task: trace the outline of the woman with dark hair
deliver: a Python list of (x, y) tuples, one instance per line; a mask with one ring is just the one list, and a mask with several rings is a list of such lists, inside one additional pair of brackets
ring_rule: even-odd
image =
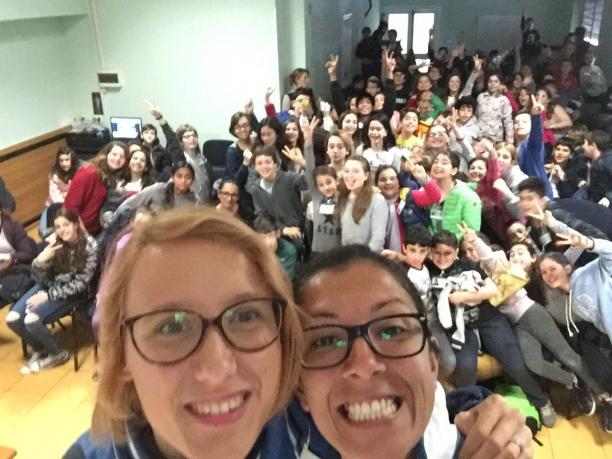
[[(463, 440), (465, 416), (455, 417), (456, 426), (449, 423), (453, 416), (446, 410), (444, 389), (436, 380), (438, 376), (439, 347), (437, 341), (431, 337), (422, 300), (402, 267), (361, 246), (338, 247), (313, 259), (298, 275), (294, 282), (295, 297), (304, 312), (301, 317), (304, 335), (298, 403), (291, 403), (288, 409), (289, 427), (293, 430), (298, 422), (316, 425), (318, 432), (301, 425), (291, 433), (308, 432), (308, 437), (301, 457), (327, 457), (444, 458), (457, 457), (459, 445), (463, 445), (461, 457), (531, 457), (531, 436), (522, 419), (505, 425), (512, 438), (509, 442), (502, 439), (501, 448), (489, 444), (490, 450), (475, 452), (475, 438)], [(488, 430), (497, 423), (491, 422), (483, 433), (487, 441), (496, 442), (498, 436)], [(492, 396), (484, 402), (489, 408), (504, 403), (500, 396)], [(379, 288), (370, 288), (374, 278)], [(504, 416), (503, 424), (511, 419)]]
[(358, 147), (361, 143), (361, 132), (358, 118), (356, 114), (351, 111), (344, 111), (340, 116), (338, 121), (338, 125), (340, 129), (350, 135), (352, 139), (354, 147)]
[(274, 117), (267, 117), (261, 120), (254, 144), (254, 147), (263, 145), (266, 146), (272, 146), (276, 150), (277, 162), (281, 170), (286, 171), (293, 165), (288, 158), (281, 154), (285, 146), (289, 144), (286, 138), (283, 127), (279, 120)]
[(472, 158), (468, 163), (468, 173), (469, 185), (476, 193), (480, 198), (482, 206), (482, 216), (488, 226), (494, 233), (496, 238), (500, 241), (506, 241), (506, 229), (519, 218), (510, 213), (506, 207), (504, 194), (495, 187), (495, 182), (502, 177), (496, 150), (491, 146), (487, 152), (487, 156), (480, 156)]
[(233, 114), (230, 120), (229, 129), (230, 134), (236, 138), (235, 142), (228, 146), (226, 154), (226, 163), (223, 180), (230, 179), (236, 182), (240, 188), (239, 197), (239, 206), (250, 214), (254, 213), (254, 207), (251, 195), (245, 189), (252, 152), (253, 144), (252, 134), (254, 129), (254, 117), (245, 111), (240, 111)]
[(42, 237), (48, 230), (48, 220), (53, 221), (55, 213), (59, 207), (63, 204), (71, 181), (80, 165), (80, 162), (75, 152), (67, 146), (61, 146), (56, 153), (55, 161), (49, 175), (49, 194), (45, 204), (46, 208), (42, 213), (39, 224), (39, 233)]
[(452, 108), (461, 97), (471, 96), (474, 84), (474, 83), (480, 72), (482, 63), (477, 54), (473, 56), (474, 65), (473, 69), (464, 86), (462, 87), (463, 82), (461, 73), (456, 70), (452, 70), (448, 78), (446, 88), (442, 97), (441, 98), (448, 108)]
[(118, 235), (133, 219), (139, 209), (147, 209), (151, 212), (156, 213), (175, 208), (199, 205), (198, 199), (191, 189), (195, 174), (193, 167), (188, 163), (183, 161), (174, 163), (171, 172), (171, 180), (166, 183), (159, 182), (152, 185), (123, 201), (112, 215), (108, 218), (108, 222), (101, 245), (101, 252), (104, 257), (108, 248)]
[(539, 103), (544, 105), (545, 109), (542, 113), (542, 119), (544, 130), (544, 143), (553, 146), (556, 144), (557, 137), (561, 137), (573, 124), (572, 120), (563, 106), (556, 100), (552, 96), (550, 89), (546, 88), (537, 89), (536, 98)]
[(166, 149), (161, 144), (158, 137), (156, 127), (152, 124), (148, 123), (143, 125), (139, 137), (140, 144), (149, 148), (149, 159), (156, 173), (158, 180), (164, 182), (168, 180), (170, 175), (170, 170), (172, 166), (172, 159)]
[(197, 196), (191, 189), (195, 174), (193, 167), (187, 162), (175, 162), (171, 170), (171, 180), (167, 183), (156, 183), (148, 187), (142, 191), (130, 197), (121, 204), (113, 217), (113, 221), (116, 215), (125, 212), (127, 208), (134, 210), (140, 207), (146, 207), (156, 212), (174, 208), (199, 204)]
[(363, 134), (363, 142), (361, 152), (357, 150), (357, 154), (361, 154), (369, 163), (372, 176), (374, 176), (378, 168), (385, 165), (392, 165), (396, 170), (400, 170), (402, 153), (399, 148), (395, 146), (395, 139), (387, 116), (381, 113), (376, 113), (369, 118), (364, 125)]
[(286, 139), (287, 139), (289, 148), (298, 148), (303, 152), (304, 144), (304, 136), (301, 128), (299, 122), (298, 118), (292, 117), (283, 123), (283, 127)]
[(156, 182), (155, 177), (155, 172), (152, 164), (150, 160), (149, 147), (133, 144), (129, 146), (127, 162), (128, 167), (124, 174), (123, 178), (118, 185), (118, 189), (122, 191), (125, 195), (130, 196), (139, 192)]
[(54, 220), (56, 240), (48, 245), (32, 262), (32, 276), (37, 283), (13, 305), (6, 318), (7, 325), (32, 348), (32, 356), (21, 370), (22, 374), (32, 373), (62, 364), (70, 358), (68, 352), (62, 349), (46, 325), (68, 313), (77, 301), (85, 299), (97, 265), (97, 245), (93, 237), (87, 234), (81, 227), (79, 216), (69, 209), (60, 209)]
[(244, 208), (240, 205), (241, 197), (241, 192), (239, 184), (235, 180), (231, 179), (224, 179), (220, 182), (218, 190), (219, 202), (216, 206), (216, 210), (225, 211), (240, 219), (251, 227), (254, 217), (254, 213), (252, 209)]
[(93, 235), (99, 233), (101, 229), (100, 218), (100, 212), (110, 190), (115, 188), (123, 173), (126, 162), (127, 147), (123, 142), (113, 141), (108, 144), (87, 164), (81, 167), (74, 176), (65, 199), (63, 207), (71, 210), (79, 216), (88, 232)]
[(224, 178), (235, 178), (244, 159), (244, 151), (252, 148), (252, 140), (251, 136), (253, 132), (253, 127), (250, 116), (245, 112), (240, 111), (233, 114), (230, 119), (229, 130), (230, 134), (237, 139), (228, 148), (226, 154), (226, 165), (224, 174)]
[(336, 207), (334, 212), (335, 216), (340, 222), (342, 230), (341, 240), (342, 245), (359, 244), (366, 245), (373, 251), (380, 253), (383, 249), (385, 241), (388, 213), (387, 203), (382, 195), (373, 191), (374, 185), (369, 163), (364, 157), (355, 155), (347, 157), (343, 174), (343, 179), (340, 183)]
[(430, 177), (436, 181), (442, 193), (440, 202), (432, 207), (430, 211), (431, 227), (431, 232), (435, 233), (443, 229), (452, 233), (460, 240), (461, 232), (457, 225), (462, 222), (476, 231), (480, 231), (481, 221), (481, 201), (478, 195), (465, 183), (455, 178), (459, 170), (460, 160), (457, 154), (447, 152), (439, 152), (433, 157)]
[(47, 206), (56, 203), (63, 203), (67, 193), (71, 181), (79, 167), (80, 162), (75, 152), (67, 146), (63, 146), (58, 149), (49, 177), (49, 195), (45, 204)]

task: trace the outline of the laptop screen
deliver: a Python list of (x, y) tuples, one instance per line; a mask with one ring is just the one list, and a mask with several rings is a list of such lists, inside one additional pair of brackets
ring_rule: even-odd
[(111, 127), (112, 139), (133, 139), (138, 138), (142, 128), (142, 122), (141, 118), (133, 117), (110, 117)]

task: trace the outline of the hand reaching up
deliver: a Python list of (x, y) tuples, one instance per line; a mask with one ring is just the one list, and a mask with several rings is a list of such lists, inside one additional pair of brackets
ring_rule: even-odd
[(462, 235), (463, 239), (464, 240), (469, 243), (473, 243), (476, 240), (477, 236), (476, 232), (471, 228), (467, 226), (468, 225), (464, 222), (461, 223), (457, 225), (457, 226)]
[(302, 129), (303, 134), (305, 143), (312, 143), (313, 133), (315, 129), (320, 122), (320, 120), (315, 116), (313, 116), (313, 117), (309, 123), (309, 124), (303, 126)]
[(538, 102), (534, 95), (531, 95), (532, 105), (531, 109), (530, 111), (531, 115), (541, 115), (545, 108), (544, 105)]
[(382, 48), (382, 56), (383, 66), (384, 72), (388, 80), (389, 79), (393, 79), (393, 73), (396, 66), (396, 61), (394, 55), (393, 57), (393, 52), (387, 50), (387, 48)]
[(327, 70), (329, 77), (331, 81), (335, 81), (337, 78), (337, 65), (339, 57), (338, 55), (332, 55), (334, 54), (330, 55), (330, 59), (326, 62), (325, 66)]
[(594, 247), (594, 243), (592, 239), (578, 232), (575, 232), (571, 234), (556, 234), (561, 240), (557, 241), (556, 244), (558, 246), (570, 246), (590, 250)]
[(244, 106), (244, 111), (247, 115), (251, 115), (253, 112), (254, 106), (253, 101), (254, 100), (250, 99), (249, 100)]
[(153, 117), (157, 120), (163, 118), (163, 115), (160, 108), (155, 102), (154, 100), (143, 99), (148, 106), (149, 111)]
[(305, 167), (305, 161), (301, 152), (299, 148), (296, 147), (292, 148), (288, 146), (284, 146), (282, 153), (293, 162), (293, 163), (302, 167)]
[(266, 104), (270, 104), (270, 98), (271, 96), (274, 92), (276, 88), (274, 87), (269, 87), (266, 89), (265, 96), (265, 102)]
[(476, 53), (473, 57), (473, 61), (474, 65), (473, 69), (473, 73), (480, 73), (480, 72), (482, 69), (482, 61)]

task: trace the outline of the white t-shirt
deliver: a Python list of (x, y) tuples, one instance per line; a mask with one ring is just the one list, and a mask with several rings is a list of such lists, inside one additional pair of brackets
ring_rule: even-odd
[(433, 303), (431, 295), (431, 278), (427, 267), (424, 264), (421, 270), (411, 267), (410, 266), (407, 276), (414, 285), (424, 304), (428, 315), (433, 309)]

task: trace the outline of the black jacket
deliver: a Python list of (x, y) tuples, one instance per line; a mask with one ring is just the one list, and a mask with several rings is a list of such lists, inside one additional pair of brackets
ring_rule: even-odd
[(612, 204), (612, 150), (607, 151), (602, 153), (598, 159), (590, 161), (590, 179), (588, 191), (589, 199), (598, 203), (605, 196)]

